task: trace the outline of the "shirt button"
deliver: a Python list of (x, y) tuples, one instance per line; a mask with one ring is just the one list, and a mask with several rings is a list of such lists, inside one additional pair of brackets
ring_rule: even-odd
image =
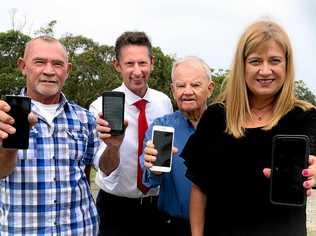
[(53, 181), (56, 181), (56, 177), (55, 178), (54, 176)]
[(55, 205), (57, 202), (56, 198), (54, 201)]

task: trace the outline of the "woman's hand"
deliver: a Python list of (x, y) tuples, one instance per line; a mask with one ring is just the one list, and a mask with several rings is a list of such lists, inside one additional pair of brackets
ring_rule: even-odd
[[(310, 155), (309, 158), (309, 164), (308, 168), (303, 170), (302, 173), (303, 176), (308, 178), (307, 179), (307, 180), (303, 182), (303, 185), (306, 190), (307, 197), (308, 195), (309, 197), (312, 193), (312, 187), (316, 185), (316, 156), (312, 155)], [(270, 177), (271, 173), (271, 169), (269, 168), (264, 168), (263, 170), (263, 174), (268, 178)]]

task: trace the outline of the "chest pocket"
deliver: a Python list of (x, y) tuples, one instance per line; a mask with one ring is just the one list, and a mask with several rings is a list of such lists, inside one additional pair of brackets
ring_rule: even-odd
[(88, 140), (88, 131), (85, 129), (78, 130), (74, 130), (68, 129), (70, 130), (66, 130), (69, 156), (70, 159), (79, 161), (83, 159), (87, 150)]

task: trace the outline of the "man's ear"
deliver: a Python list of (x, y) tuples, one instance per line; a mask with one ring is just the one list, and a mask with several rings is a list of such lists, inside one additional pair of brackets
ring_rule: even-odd
[(70, 71), (71, 73), (72, 68), (72, 64), (70, 63), (68, 63), (67, 66), (67, 73), (69, 76)]
[(209, 92), (209, 96), (208, 96), (209, 98), (212, 94), (214, 90), (215, 86), (215, 85), (213, 81), (209, 81), (208, 88)]
[(117, 59), (114, 59), (112, 62), (112, 64), (115, 70), (120, 73), (121, 70), (119, 62)]
[(20, 57), (17, 61), (17, 65), (23, 76), (26, 76), (25, 67), (25, 63), (24, 59)]
[(73, 64), (69, 63), (67, 65), (66, 71), (67, 69), (67, 80), (72, 69), (72, 65)]
[(172, 92), (172, 95), (175, 101), (176, 99), (175, 94), (174, 83), (172, 82), (171, 81), (170, 88)]
[(151, 71), (153, 71), (155, 62), (156, 61), (154, 56), (151, 56), (151, 60), (150, 58), (151, 62)]

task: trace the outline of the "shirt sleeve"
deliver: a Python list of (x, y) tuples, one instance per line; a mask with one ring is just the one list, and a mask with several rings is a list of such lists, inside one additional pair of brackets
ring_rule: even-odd
[[(152, 173), (149, 169), (144, 167), (144, 153), (143, 153), (140, 158), (140, 164), (143, 171), (143, 174), (142, 179), (143, 183), (146, 187), (151, 188), (159, 186), (161, 184), (162, 180), (164, 174), (156, 175)], [(150, 125), (145, 134), (144, 140), (143, 143), (143, 150), (146, 146), (146, 143), (150, 140), (152, 140), (152, 130), (154, 125), (163, 125), (160, 121), (159, 123), (159, 118), (155, 120), (154, 121), (151, 125)]]
[(98, 134), (96, 130), (96, 124), (95, 119), (91, 113), (88, 113), (88, 122), (89, 136), (88, 140), (87, 149), (85, 157), (84, 162), (86, 165), (93, 165), (94, 163), (94, 159), (96, 156), (98, 149), (100, 145), (100, 140), (98, 136)]
[(168, 97), (168, 107), (169, 113), (172, 113), (173, 111), (173, 107), (170, 99)]
[(94, 116), (95, 117), (97, 118), (100, 111), (101, 113), (102, 111), (102, 97), (98, 97), (95, 101), (90, 104), (89, 109), (89, 110)]

